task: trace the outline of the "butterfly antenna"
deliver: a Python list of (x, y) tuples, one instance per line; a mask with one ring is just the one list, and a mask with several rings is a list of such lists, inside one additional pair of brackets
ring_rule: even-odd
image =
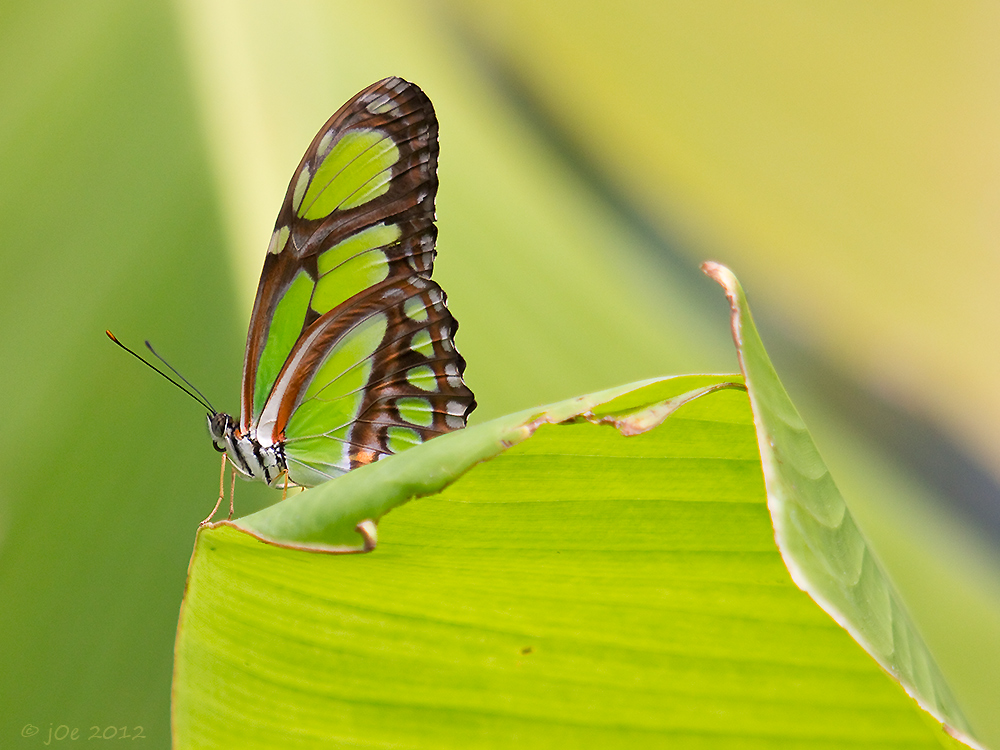
[(158, 359), (183, 381), (191, 390), (183, 386), (143, 357), (119, 341), (110, 330), (106, 330), (106, 335), (117, 345), (190, 396), (213, 414), (217, 412), (205, 396), (171, 365), (154, 350), (149, 341), (144, 342), (153, 355)]
[(157, 353), (151, 344), (147, 339), (144, 343), (151, 353), (165, 365), (187, 385), (196, 393), (200, 396), (206, 406), (215, 414), (216, 411), (206, 396), (168, 362), (162, 356)]

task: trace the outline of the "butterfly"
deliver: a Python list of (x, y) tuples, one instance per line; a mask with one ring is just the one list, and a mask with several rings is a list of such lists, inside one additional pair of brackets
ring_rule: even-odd
[(252, 312), (245, 350), (239, 419), (218, 411), (207, 414), (212, 443), (244, 478), (260, 480), (273, 487), (310, 487), (464, 426), (477, 403), (463, 380), (465, 362), (453, 343), (458, 324), (448, 310), (444, 291), (430, 278), (436, 253), (435, 201), (437, 189), (438, 125), (432, 104), (418, 86), (391, 76), (357, 93), (319, 130), (292, 176), (268, 246)]

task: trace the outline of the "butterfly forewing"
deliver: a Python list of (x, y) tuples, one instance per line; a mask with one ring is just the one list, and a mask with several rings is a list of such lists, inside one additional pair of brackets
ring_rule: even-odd
[(414, 85), (392, 77), (363, 90), (336, 113), (317, 134), (293, 175), (268, 248), (251, 321), (244, 366), (241, 430), (266, 444), (284, 443), (290, 479), (308, 486), (463, 425), (476, 402), (462, 380), (464, 361), (454, 348), (453, 337), (458, 325), (447, 310), (443, 293), (430, 278), (435, 255), (434, 203), (437, 186), (437, 123), (430, 100)]

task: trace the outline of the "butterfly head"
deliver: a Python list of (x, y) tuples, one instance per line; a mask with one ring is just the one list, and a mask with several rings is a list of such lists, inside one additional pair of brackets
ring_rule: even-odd
[(207, 414), (207, 420), (209, 432), (212, 439), (215, 450), (221, 453), (226, 453), (228, 442), (227, 437), (233, 434), (235, 430), (235, 423), (232, 417), (225, 413), (217, 412)]

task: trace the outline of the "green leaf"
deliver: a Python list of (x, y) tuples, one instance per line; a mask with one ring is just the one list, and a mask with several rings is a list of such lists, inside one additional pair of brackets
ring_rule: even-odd
[(928, 650), (852, 516), (823, 461), (803, 421), (778, 378), (755, 327), (743, 290), (730, 269), (715, 263), (705, 263), (702, 269), (724, 287), (731, 306), (733, 335), (752, 406), (775, 539), (793, 580), (857, 640), (871, 656), (927, 711), (970, 744), (968, 723)]
[[(742, 381), (731, 376), (690, 376), (649, 381), (613, 389), (542, 408), (531, 409), (435, 439), (432, 447), (388, 457), (377, 464), (354, 470), (335, 483), (330, 482), (288, 502), (275, 505), (231, 524), (262, 539), (292, 547), (334, 552), (366, 551), (374, 546), (369, 527), (361, 535), (358, 524), (378, 521), (387, 511), (409, 500), (437, 493), (474, 465), (491, 458), (530, 437), (540, 425), (566, 422), (578, 418), (595, 422), (621, 420), (620, 430), (644, 431), (664, 420), (670, 413), (691, 400), (723, 388), (742, 387)], [(630, 413), (646, 409), (642, 416)]]
[[(797, 587), (787, 571), (870, 649), (938, 717), (967, 730), (936, 668), (856, 529), (844, 537), (850, 519), (803, 430), (772, 426), (797, 424), (735, 286), (731, 289), (751, 400), (743, 393), (738, 376), (688, 376), (647, 381), (498, 419), (427, 443), (243, 518), (206, 527), (198, 535), (178, 632), (174, 681), (174, 740), (177, 747), (329, 747), (333, 745), (477, 746), (866, 747), (933, 747), (952, 742), (828, 615)], [(840, 524), (804, 525), (796, 508), (809, 508), (818, 519), (835, 514)], [(369, 555), (315, 554), (371, 549), (378, 520), (378, 547)]]

